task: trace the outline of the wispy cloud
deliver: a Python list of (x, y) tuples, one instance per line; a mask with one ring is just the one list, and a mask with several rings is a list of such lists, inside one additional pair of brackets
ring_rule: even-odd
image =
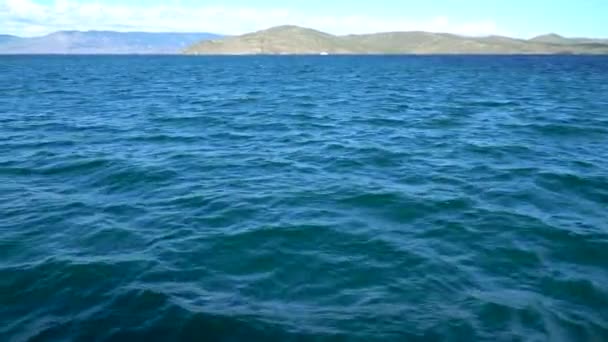
[(362, 15), (324, 15), (298, 12), (285, 8), (263, 9), (252, 7), (206, 6), (185, 5), (175, 1), (172, 5), (114, 4), (103, 4), (99, 1), (85, 2), (70, 0), (58, 0), (44, 4), (29, 0), (0, 0), (0, 33), (5, 33), (29, 36), (45, 34), (53, 31), (70, 29), (81, 30), (120, 30), (201, 32), (203, 31), (230, 34), (238, 34), (283, 24), (291, 24), (305, 26), (337, 34), (418, 30), (473, 35), (505, 34), (494, 21), (486, 19), (463, 22), (455, 22), (444, 16), (422, 19), (403, 18), (397, 17), (387, 18)]

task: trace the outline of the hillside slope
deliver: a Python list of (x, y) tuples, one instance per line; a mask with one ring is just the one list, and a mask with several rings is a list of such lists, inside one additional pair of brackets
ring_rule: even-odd
[(608, 45), (598, 41), (584, 43), (577, 41), (570, 43), (559, 44), (541, 39), (524, 40), (500, 36), (478, 37), (469, 37), (442, 33), (418, 32), (393, 32), (358, 35), (337, 36), (307, 28), (292, 26), (280, 26), (235, 37), (199, 42), (185, 49), (184, 53), (197, 55), (204, 54), (322, 54), (326, 53), (331, 54), (556, 54), (560, 53), (577, 54), (608, 54)]

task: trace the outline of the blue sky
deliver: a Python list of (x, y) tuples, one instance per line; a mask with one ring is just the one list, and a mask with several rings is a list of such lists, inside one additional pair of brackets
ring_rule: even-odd
[(65, 29), (89, 30), (94, 29), (157, 31), (189, 31), (237, 34), (283, 24), (292, 24), (306, 26), (338, 34), (389, 31), (422, 30), (470, 35), (482, 35), (499, 34), (527, 38), (543, 33), (554, 32), (568, 36), (608, 37), (608, 0), (382, 0), (368, 1), (346, 0), (310, 0), (290, 1), (268, 0), (235, 0), (213, 1), (175, 0), (0, 0), (0, 32), (25, 36), (34, 36)]

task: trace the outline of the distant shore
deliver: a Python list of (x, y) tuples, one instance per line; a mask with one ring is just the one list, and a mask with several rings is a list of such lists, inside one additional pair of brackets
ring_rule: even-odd
[(461, 36), (452, 34), (415, 31), (416, 32), (393, 32), (357, 35), (338, 36), (307, 28), (286, 25), (272, 28), (243, 35), (202, 41), (185, 49), (184, 54), (203, 55), (364, 55), (426, 55), (430, 54), (453, 55), (518, 55), (537, 54), (541, 55), (560, 54), (608, 54), (608, 40), (581, 38), (567, 38), (552, 34), (540, 36), (528, 40), (499, 36), (477, 37)]

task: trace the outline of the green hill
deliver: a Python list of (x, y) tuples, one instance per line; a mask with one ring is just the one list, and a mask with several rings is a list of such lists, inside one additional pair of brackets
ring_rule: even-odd
[(608, 54), (608, 41), (592, 40), (581, 41), (577, 39), (572, 41), (557, 35), (540, 36), (530, 40), (524, 40), (500, 36), (472, 37), (441, 33), (418, 32), (393, 32), (370, 34), (338, 36), (298, 26), (280, 26), (257, 32), (215, 40), (199, 42), (187, 48), (183, 53), (199, 55), (282, 54), (447, 54)]
[(279, 26), (263, 31), (217, 40), (213, 40), (206, 42), (201, 42), (190, 47), (185, 51), (190, 52), (205, 52), (213, 54), (280, 54), (284, 53), (297, 54), (317, 54), (324, 51), (331, 53), (347, 53), (352, 52), (352, 47), (345, 41), (343, 41), (332, 35), (311, 29), (297, 27), (295, 26)]

